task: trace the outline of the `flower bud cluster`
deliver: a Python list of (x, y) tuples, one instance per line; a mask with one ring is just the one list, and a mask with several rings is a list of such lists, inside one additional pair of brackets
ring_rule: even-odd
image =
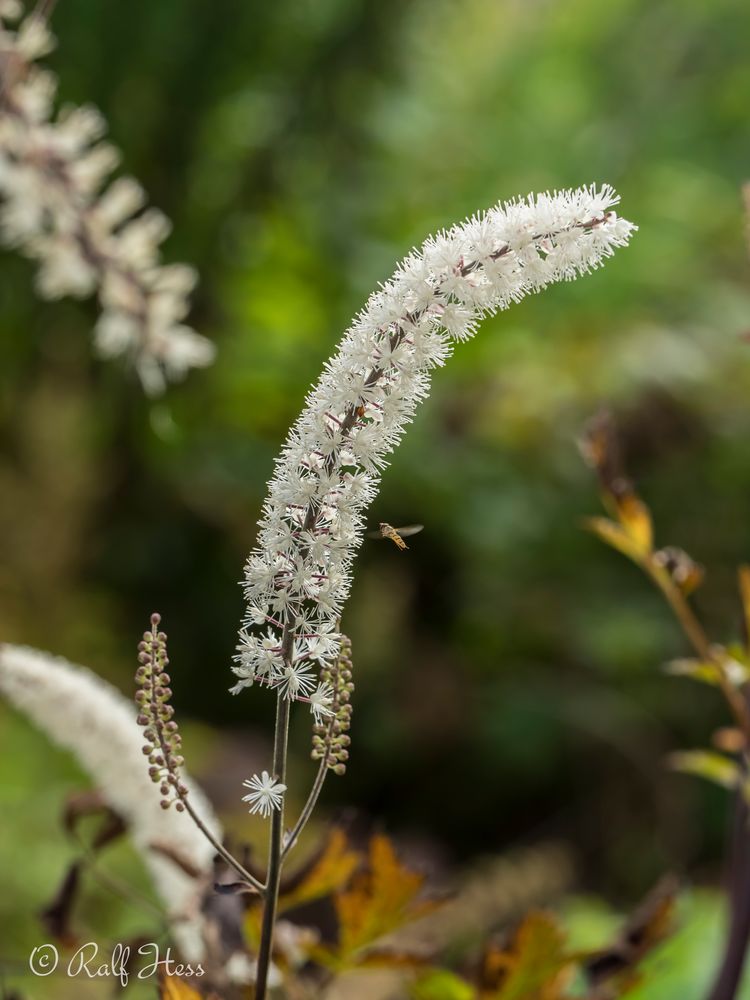
[(144, 727), (144, 737), (143, 754), (148, 757), (150, 779), (160, 786), (162, 808), (167, 809), (175, 801), (177, 811), (184, 811), (183, 800), (189, 791), (180, 778), (180, 769), (185, 762), (181, 754), (181, 738), (177, 723), (173, 720), (174, 708), (168, 703), (171, 697), (170, 678), (166, 671), (169, 662), (166, 647), (166, 633), (157, 630), (161, 620), (159, 614), (152, 614), (151, 619), (151, 630), (144, 633), (138, 648), (139, 665), (135, 677), (138, 688), (135, 698), (139, 711), (137, 720), (139, 725)]
[(352, 648), (350, 639), (342, 634), (339, 654), (333, 666), (325, 666), (321, 672), (322, 682), (331, 688), (330, 716), (325, 723), (319, 722), (313, 728), (312, 751), (311, 755), (313, 759), (324, 760), (329, 769), (338, 775), (344, 774), (349, 755), (348, 748), (351, 742), (348, 732), (350, 727), (352, 713), (351, 696), (354, 690), (352, 678)]
[(171, 230), (169, 220), (155, 209), (141, 211), (147, 198), (135, 179), (124, 177), (108, 182), (120, 156), (114, 147), (100, 141), (107, 126), (98, 111), (90, 106), (67, 107), (54, 117), (55, 77), (34, 63), (54, 48), (54, 41), (42, 17), (31, 14), (14, 30), (7, 25), (24, 13), (19, 0), (0, 0), (0, 227), (0, 239), (38, 262), (37, 290), (44, 298), (99, 296), (103, 311), (95, 329), (95, 345), (101, 356), (127, 355), (133, 360), (145, 390), (153, 395), (163, 390), (166, 380), (180, 378), (192, 367), (203, 367), (214, 361), (214, 345), (181, 322), (189, 311), (189, 296), (197, 277), (193, 269), (184, 265), (161, 266), (159, 246)]

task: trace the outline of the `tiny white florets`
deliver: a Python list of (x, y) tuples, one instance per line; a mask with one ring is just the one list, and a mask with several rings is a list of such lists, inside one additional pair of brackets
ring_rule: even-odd
[(243, 796), (242, 801), (251, 803), (250, 814), (260, 813), (264, 818), (269, 817), (273, 811), (280, 808), (283, 800), (283, 795), (286, 790), (286, 785), (279, 783), (276, 779), (271, 777), (265, 769), (260, 776), (256, 775), (244, 781), (243, 785), (251, 790), (248, 795)]
[(279, 678), (275, 681), (273, 686), (279, 689), (288, 700), (295, 700), (302, 697), (307, 697), (314, 689), (316, 685), (316, 679), (313, 669), (313, 665), (309, 662), (298, 662), (285, 665)]
[[(612, 211), (619, 198), (609, 184), (538, 195), (501, 204), (429, 239), (405, 258), (392, 277), (373, 294), (344, 337), (335, 356), (327, 362), (280, 454), (263, 508), (258, 545), (246, 563), (244, 587), (248, 608), (234, 670), (242, 679), (233, 692), (261, 677), (290, 697), (305, 697), (312, 689), (311, 661), (323, 668), (334, 661), (339, 651), (338, 621), (350, 588), (352, 563), (364, 531), (366, 510), (375, 497), (388, 454), (397, 446), (420, 401), (429, 394), (431, 370), (445, 362), (456, 343), (473, 336), (481, 319), (556, 281), (570, 280), (597, 267), (619, 247), (626, 245), (635, 227)], [(309, 698), (316, 719), (326, 713), (317, 692)], [(278, 624), (261, 639), (254, 630), (271, 620)], [(295, 655), (283, 657), (283, 635)]]
[(321, 682), (309, 698), (310, 708), (315, 724), (319, 725), (323, 722), (324, 718), (330, 718), (333, 714), (332, 707), (334, 692), (330, 683), (326, 682)]

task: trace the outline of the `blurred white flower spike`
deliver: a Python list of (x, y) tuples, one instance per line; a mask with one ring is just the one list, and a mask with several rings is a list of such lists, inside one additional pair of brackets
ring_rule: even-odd
[[(31, 648), (1, 643), (0, 648), (0, 695), (27, 716), (52, 742), (72, 752), (101, 791), (109, 805), (127, 822), (128, 830), (153, 879), (157, 891), (172, 920), (174, 936), (185, 957), (200, 960), (205, 952), (206, 925), (203, 908), (206, 886), (213, 883), (215, 849), (185, 814), (163, 809), (144, 764), (141, 736), (131, 702), (112, 686), (87, 669), (60, 658)], [(221, 826), (208, 800), (190, 778), (185, 778), (191, 797), (215, 838), (222, 840)], [(190, 877), (168, 854), (188, 859), (200, 877)]]
[(102, 357), (126, 356), (132, 359), (145, 391), (152, 396), (163, 392), (167, 381), (180, 379), (192, 368), (210, 366), (215, 356), (214, 344), (182, 323), (190, 308), (189, 296), (198, 278), (189, 265), (160, 265), (159, 246), (171, 230), (169, 221), (158, 209), (143, 209), (146, 195), (135, 179), (124, 177), (109, 181), (120, 155), (114, 147), (100, 141), (106, 127), (102, 116), (92, 107), (66, 107), (54, 116), (55, 76), (34, 64), (55, 46), (44, 20), (31, 14), (14, 29), (11, 25), (24, 13), (19, 0), (0, 0), (0, 240), (38, 262), (36, 287), (42, 298), (86, 297), (97, 292), (102, 310), (94, 332), (95, 347)]
[(352, 562), (365, 530), (365, 511), (377, 493), (381, 472), (420, 402), (428, 395), (431, 371), (448, 359), (455, 343), (473, 336), (481, 319), (554, 282), (573, 279), (596, 268), (618, 248), (626, 245), (636, 227), (612, 210), (619, 200), (610, 185), (536, 195), (499, 205), (429, 239), (402, 262), (391, 279), (371, 296), (330, 360), (285, 443), (264, 505), (257, 546), (246, 563), (244, 587), (248, 606), (233, 669), (240, 680), (232, 690), (236, 693), (257, 679), (295, 698), (287, 673), (308, 662), (326, 667), (334, 661), (339, 647), (338, 621), (350, 587)]

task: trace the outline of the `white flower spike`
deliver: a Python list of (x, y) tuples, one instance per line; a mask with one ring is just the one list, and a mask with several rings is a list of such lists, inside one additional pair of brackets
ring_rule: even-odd
[(256, 774), (251, 779), (243, 781), (243, 785), (251, 790), (249, 794), (243, 797), (242, 801), (251, 803), (250, 813), (254, 814), (259, 812), (264, 818), (268, 818), (273, 811), (280, 808), (283, 800), (283, 794), (286, 790), (286, 785), (279, 783), (264, 770), (260, 777)]
[(473, 336), (481, 319), (554, 282), (573, 279), (598, 267), (618, 248), (626, 245), (636, 227), (612, 211), (619, 199), (610, 185), (536, 195), (499, 205), (425, 241), (399, 265), (393, 277), (374, 294), (353, 323), (307, 399), (304, 410), (290, 432), (269, 485), (257, 543), (246, 564), (244, 586), (248, 606), (233, 671), (241, 678), (232, 690), (235, 694), (259, 677), (272, 686), (288, 684), (286, 671), (313, 660), (323, 668), (335, 660), (339, 644), (338, 621), (350, 587), (352, 563), (363, 534), (366, 509), (378, 492), (380, 475), (420, 402), (428, 395), (431, 371), (449, 358), (455, 343)]
[[(174, 935), (184, 956), (200, 961), (205, 952), (205, 924), (202, 908), (205, 887), (169, 858), (169, 848), (179, 857), (186, 857), (202, 873), (206, 883), (213, 880), (214, 848), (185, 814), (161, 808), (158, 795), (144, 765), (141, 736), (132, 704), (114, 687), (86, 669), (49, 654), (26, 647), (0, 643), (0, 695), (26, 715), (52, 742), (71, 751), (101, 790), (108, 804), (126, 820), (131, 837), (149, 870), (158, 893), (173, 920)], [(191, 800), (215, 838), (222, 840), (222, 828), (203, 792), (186, 776)], [(160, 844), (166, 851), (154, 849)]]
[(171, 229), (168, 219), (155, 209), (142, 210), (146, 194), (132, 177), (107, 182), (120, 157), (117, 149), (100, 141), (107, 124), (92, 106), (69, 108), (54, 116), (55, 77), (34, 64), (55, 46), (44, 20), (31, 13), (15, 31), (7, 25), (22, 14), (22, 6), (14, 0), (1, 0), (0, 11), (0, 239), (38, 262), (37, 289), (43, 298), (84, 297), (97, 292), (103, 309), (94, 333), (95, 347), (104, 358), (127, 354), (133, 361), (145, 390), (152, 395), (162, 392), (166, 381), (182, 378), (190, 368), (207, 366), (214, 360), (215, 345), (182, 323), (189, 309), (189, 297), (198, 275), (186, 265), (161, 266), (159, 246)]

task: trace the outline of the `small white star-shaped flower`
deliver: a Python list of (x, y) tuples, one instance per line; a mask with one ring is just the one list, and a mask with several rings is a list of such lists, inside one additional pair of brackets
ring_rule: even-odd
[(325, 717), (331, 717), (333, 714), (331, 707), (333, 700), (333, 689), (330, 683), (322, 682), (313, 693), (309, 696), (310, 709), (316, 724), (321, 724)]
[(315, 688), (315, 681), (312, 664), (305, 661), (299, 661), (293, 664), (285, 666), (274, 686), (280, 689), (286, 699), (292, 700), (300, 696), (306, 696)]
[(242, 800), (251, 803), (250, 813), (254, 814), (260, 812), (263, 817), (269, 817), (272, 811), (280, 808), (283, 798), (283, 794), (286, 790), (286, 786), (278, 782), (264, 770), (260, 777), (256, 774), (250, 779), (244, 781), (243, 785), (251, 790), (248, 795), (243, 796)]

